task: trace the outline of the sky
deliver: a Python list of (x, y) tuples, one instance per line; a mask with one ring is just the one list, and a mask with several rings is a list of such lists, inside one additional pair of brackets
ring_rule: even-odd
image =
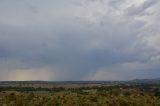
[(51, 81), (86, 80), (125, 80), (149, 78), (156, 78), (160, 77), (160, 21), (159, 23), (160, 15), (160, 0), (0, 0), (0, 80), (15, 80), (19, 81), (26, 80), (47, 80)]

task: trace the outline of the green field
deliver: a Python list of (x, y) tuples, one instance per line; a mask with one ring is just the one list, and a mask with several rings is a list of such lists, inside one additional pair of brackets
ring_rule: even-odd
[(18, 86), (1, 86), (0, 89), (0, 106), (160, 106), (160, 89), (159, 85), (139, 86), (95, 86), (86, 85), (80, 86), (80, 84), (76, 86), (70, 86), (74, 84), (68, 84), (68, 86), (61, 86), (59, 85), (52, 88), (51, 85), (41, 87), (40, 85), (39, 87), (32, 85), (34, 86), (26, 86), (28, 85), (22, 86), (24, 85)]
[(77, 92), (79, 93), (73, 92), (58, 92), (40, 91), (22, 92), (8, 91), (4, 91), (0, 93), (0, 106), (160, 106), (160, 98), (150, 94), (144, 94), (129, 92), (121, 93), (119, 95), (117, 91), (113, 91), (112, 93), (91, 92)]

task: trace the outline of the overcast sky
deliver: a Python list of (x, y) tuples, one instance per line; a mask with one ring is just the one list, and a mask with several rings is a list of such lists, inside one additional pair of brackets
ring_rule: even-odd
[(160, 77), (160, 4), (160, 0), (0, 0), (0, 80), (54, 80), (58, 81), (67, 80), (127, 80), (139, 78), (155, 78)]

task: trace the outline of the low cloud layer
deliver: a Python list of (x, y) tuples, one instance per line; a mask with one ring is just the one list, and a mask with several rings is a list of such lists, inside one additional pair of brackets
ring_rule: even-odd
[(160, 15), (159, 8), (160, 10), (160, 4), (159, 0), (134, 0), (130, 1), (126, 0), (71, 0), (45, 0), (47, 1), (39, 0), (32, 1), (30, 0), (14, 0), (12, 1), (0, 1), (0, 76), (0, 80), (126, 80), (138, 78), (155, 78), (160, 76), (160, 34), (160, 25), (159, 21)]

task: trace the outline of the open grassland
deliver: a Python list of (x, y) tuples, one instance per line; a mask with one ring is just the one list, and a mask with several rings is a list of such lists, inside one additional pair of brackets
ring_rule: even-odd
[(156, 96), (149, 94), (142, 94), (130, 92), (127, 92), (118, 94), (118, 92), (102, 93), (98, 92), (94, 93), (90, 92), (58, 92), (40, 91), (21, 92), (9, 91), (4, 91), (0, 93), (0, 106), (160, 106), (160, 98)]
[(35, 83), (31, 84), (23, 83), (17, 83), (11, 84), (13, 83), (6, 84), (2, 83), (0, 87), (0, 106), (160, 106), (160, 85), (158, 84), (149, 84), (151, 85), (144, 84), (138, 85), (140, 84), (127, 85), (129, 84), (108, 84), (104, 85), (104, 84), (76, 83), (47, 83), (49, 84), (43, 83)]

